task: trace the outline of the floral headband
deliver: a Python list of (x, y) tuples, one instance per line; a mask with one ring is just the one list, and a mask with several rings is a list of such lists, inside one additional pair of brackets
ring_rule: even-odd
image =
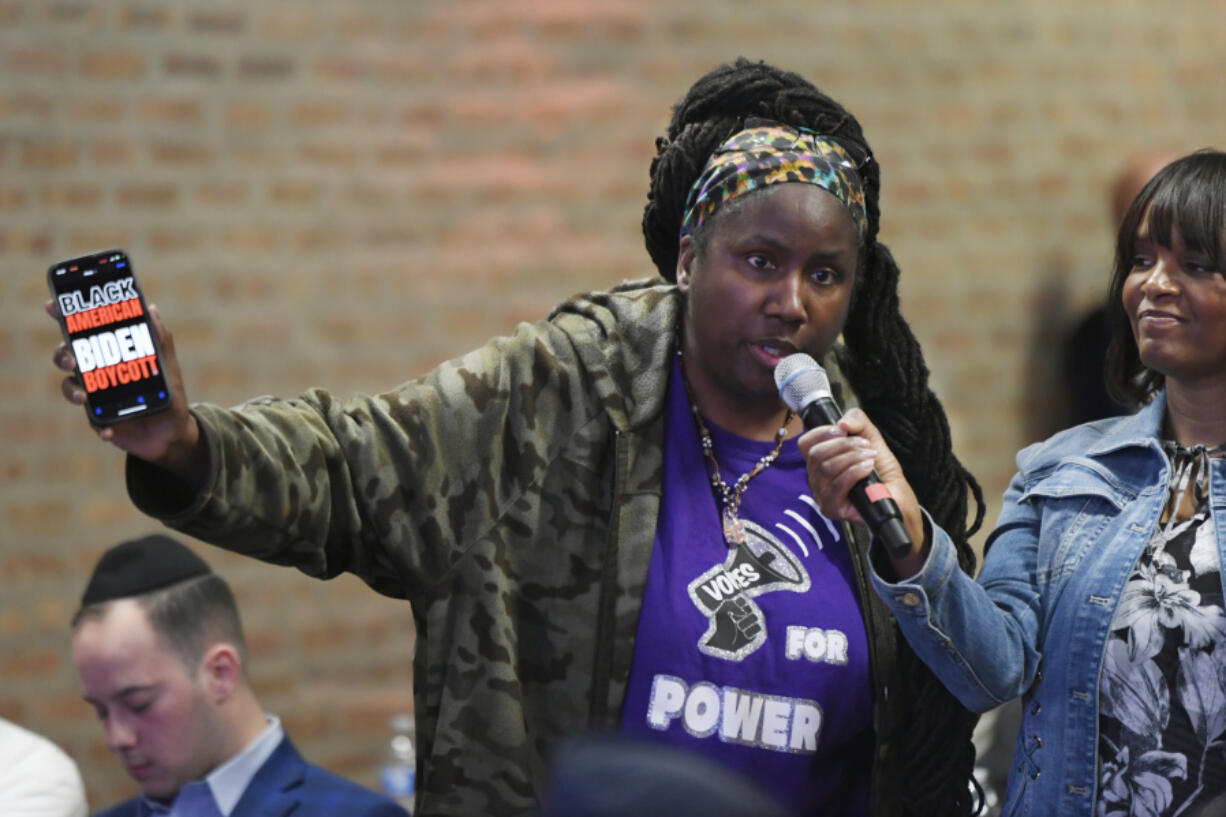
[(817, 185), (834, 195), (849, 211), (860, 235), (864, 235), (867, 225), (864, 190), (858, 170), (871, 156), (857, 164), (845, 148), (831, 139), (808, 130), (765, 120), (753, 120), (716, 149), (690, 191), (680, 233), (682, 238), (693, 233), (724, 204), (749, 192), (780, 182), (806, 182)]

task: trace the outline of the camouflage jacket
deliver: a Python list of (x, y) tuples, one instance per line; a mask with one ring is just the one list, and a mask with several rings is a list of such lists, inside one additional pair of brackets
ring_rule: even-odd
[[(129, 458), (129, 491), (139, 507), (188, 535), (322, 578), (352, 571), (380, 593), (410, 600), (418, 628), (414, 671), (421, 774), (418, 801), (420, 815), (508, 815), (533, 813), (545, 781), (547, 754), (559, 737), (616, 727), (626, 689), (661, 494), (664, 402), (682, 300), (675, 287), (644, 281), (569, 300), (543, 322), (521, 325), (516, 331), (391, 392), (341, 403), (324, 390), (312, 390), (297, 400), (256, 399), (235, 410), (195, 405), (211, 457), (211, 484), (196, 497), (167, 489), (166, 474)], [(885, 690), (893, 675), (894, 623), (866, 584), (862, 540), (857, 546), (860, 592), (872, 641), (877, 709), (876, 780), (890, 780), (892, 734), (899, 713), (887, 714)], [(874, 815), (897, 814), (897, 798), (876, 785)]]

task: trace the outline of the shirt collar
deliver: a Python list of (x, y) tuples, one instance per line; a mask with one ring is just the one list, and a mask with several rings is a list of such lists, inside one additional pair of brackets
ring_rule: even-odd
[(238, 754), (217, 768), (206, 777), (218, 806), (224, 817), (229, 817), (251, 780), (284, 738), (284, 731), (278, 717), (274, 715), (265, 715), (269, 723), (262, 732)]
[(138, 817), (164, 817), (170, 813), (170, 805), (153, 799), (148, 796), (142, 795), (139, 802), (137, 811)]
[(1166, 407), (1166, 391), (1160, 391), (1150, 402), (1131, 415), (1100, 421), (1113, 423), (1111, 432), (1092, 444), (1086, 452), (1087, 456), (1093, 457), (1108, 454), (1121, 449), (1133, 446), (1149, 447), (1155, 450), (1160, 449), (1161, 427)]
[[(205, 779), (216, 803), (224, 817), (229, 817), (252, 779), (285, 737), (279, 718), (275, 715), (266, 715), (267, 727), (239, 753), (211, 772)], [(173, 813), (172, 804), (166, 804), (142, 796), (140, 813), (145, 817), (165, 817)]]

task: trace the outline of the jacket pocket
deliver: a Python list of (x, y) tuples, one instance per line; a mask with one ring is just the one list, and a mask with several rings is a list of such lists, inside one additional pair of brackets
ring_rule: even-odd
[(1096, 471), (1071, 463), (1062, 466), (1029, 486), (1018, 500), (1035, 506), (1039, 514), (1040, 526), (1036, 571), (1036, 578), (1041, 584), (1053, 581), (1075, 570), (1081, 561), (1133, 497), (1124, 495), (1118, 486), (1103, 482)]

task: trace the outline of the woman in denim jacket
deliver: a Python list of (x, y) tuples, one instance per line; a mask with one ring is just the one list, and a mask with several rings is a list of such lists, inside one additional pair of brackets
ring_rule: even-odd
[(874, 583), (914, 648), (965, 706), (982, 712), (1021, 694), (1024, 711), (1004, 807), (1005, 815), (1226, 815), (1226, 632), (1220, 564), (1226, 543), (1217, 520), (1226, 507), (1226, 246), (1226, 153), (1204, 150), (1168, 164), (1138, 195), (1120, 226), (1108, 309), (1115, 329), (1107, 377), (1114, 392), (1140, 407), (1136, 414), (1082, 424), (1022, 450), (977, 583), (958, 569), (950, 539), (925, 515), (877, 431), (862, 413), (852, 410), (838, 424), (810, 431), (801, 441), (816, 498), (827, 516), (856, 518), (847, 498), (848, 489), (875, 466), (899, 503), (915, 547), (909, 557), (891, 562), (874, 546)]

